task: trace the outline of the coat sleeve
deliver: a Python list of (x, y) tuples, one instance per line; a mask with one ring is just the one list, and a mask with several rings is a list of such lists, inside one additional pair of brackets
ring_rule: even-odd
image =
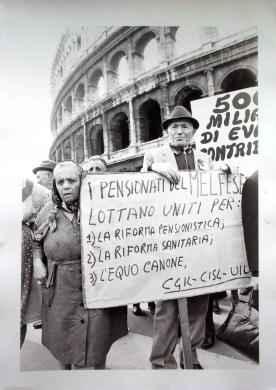
[(145, 153), (143, 161), (143, 166), (141, 170), (141, 172), (146, 172), (150, 170), (150, 168), (154, 162), (154, 157), (152, 153), (152, 152), (149, 151)]
[(258, 276), (258, 254), (259, 250), (258, 243), (258, 181), (256, 174), (248, 178), (245, 183), (243, 187), (242, 194), (242, 200), (241, 204), (242, 208), (242, 219), (245, 245), (246, 249), (247, 257), (249, 268), (253, 275), (254, 276)]
[[(33, 236), (33, 259), (38, 258), (45, 259), (45, 256), (43, 246), (43, 241), (49, 229), (55, 229), (56, 225), (55, 215), (57, 213), (51, 201), (45, 205), (37, 215), (35, 222), (35, 230)], [(51, 219), (50, 217), (51, 214)]]

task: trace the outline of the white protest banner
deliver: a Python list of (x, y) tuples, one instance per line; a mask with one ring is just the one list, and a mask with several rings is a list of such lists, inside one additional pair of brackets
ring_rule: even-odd
[(240, 167), (241, 172), (248, 176), (258, 169), (258, 96), (257, 87), (253, 87), (196, 100), (191, 102), (193, 116), (199, 120), (200, 126), (196, 132), (194, 137), (198, 149), (209, 154), (213, 161), (230, 161), (232, 166)]
[(226, 175), (219, 171), (192, 171), (180, 172), (181, 180), (178, 185), (173, 185), (156, 173), (88, 174), (83, 180), (81, 190), (81, 220), (83, 285), (85, 306), (89, 308), (102, 308), (146, 301), (170, 299), (238, 288), (250, 285), (251, 278), (246, 259), (241, 220), (241, 192), (243, 176)]

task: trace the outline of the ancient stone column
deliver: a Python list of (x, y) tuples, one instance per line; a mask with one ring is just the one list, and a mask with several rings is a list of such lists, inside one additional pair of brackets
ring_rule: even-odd
[(162, 108), (161, 106), (162, 117), (161, 119), (163, 120), (169, 116), (170, 112), (170, 103), (168, 87), (166, 83), (165, 82), (162, 86), (161, 84), (162, 92)]
[(128, 41), (127, 58), (128, 67), (129, 77), (129, 81), (133, 81), (134, 75), (134, 67), (132, 53), (133, 52), (131, 39), (130, 37)]
[(128, 101), (129, 107), (129, 126), (130, 138), (130, 142), (129, 146), (136, 146), (136, 137), (135, 126), (133, 108), (133, 101), (131, 96)]
[(105, 94), (108, 94), (110, 90), (109, 86), (108, 73), (108, 68), (106, 56), (104, 56), (103, 59), (103, 75), (105, 90)]
[(103, 128), (103, 134), (104, 152), (105, 157), (106, 155), (107, 161), (109, 158), (110, 150), (110, 146), (108, 134), (108, 130), (107, 126), (106, 115), (103, 109), (102, 108), (102, 112), (103, 124), (102, 122)]
[(215, 93), (214, 85), (213, 72), (213, 68), (209, 68), (205, 70), (205, 72), (207, 79), (208, 94), (209, 96), (213, 96)]
[(64, 159), (64, 142), (62, 142), (60, 146), (61, 148), (61, 156), (63, 162)]
[(84, 160), (88, 159), (89, 156), (88, 151), (87, 140), (86, 121), (86, 117), (84, 114), (82, 117), (83, 134), (83, 144), (84, 156)]
[(72, 133), (70, 137), (71, 153), (71, 158), (74, 162), (75, 160), (75, 150), (74, 141), (74, 137)]
[(170, 60), (174, 57), (175, 53), (175, 40), (173, 35), (169, 27), (162, 27), (159, 33), (159, 38), (158, 36), (157, 41), (159, 44), (160, 58), (160, 62), (163, 64), (167, 64), (169, 60)]

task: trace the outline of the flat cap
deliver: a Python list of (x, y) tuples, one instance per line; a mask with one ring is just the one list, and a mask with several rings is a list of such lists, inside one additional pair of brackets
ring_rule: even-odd
[(39, 166), (38, 166), (33, 169), (33, 173), (35, 174), (40, 170), (45, 170), (50, 172), (54, 172), (53, 171), (57, 163), (51, 160), (44, 160), (46, 161), (42, 161)]

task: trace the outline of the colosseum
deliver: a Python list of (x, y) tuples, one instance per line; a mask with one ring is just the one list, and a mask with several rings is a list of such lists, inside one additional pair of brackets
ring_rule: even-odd
[(110, 171), (137, 171), (141, 169), (143, 156), (146, 150), (160, 146), (164, 141), (161, 123), (175, 105), (182, 105), (191, 110), (191, 101), (209, 96), (232, 91), (257, 85), (257, 29), (253, 27), (219, 39), (217, 29), (213, 27), (203, 27), (200, 31), (200, 44), (195, 50), (185, 51), (180, 27), (168, 26), (125, 26), (121, 27), (85, 27), (78, 33), (67, 31), (62, 37), (53, 63), (51, 75), (51, 89), (54, 101), (51, 116), (51, 129), (53, 140), (49, 154), (50, 158), (56, 161), (71, 159), (79, 163), (85, 162), (92, 155), (103, 155)]

